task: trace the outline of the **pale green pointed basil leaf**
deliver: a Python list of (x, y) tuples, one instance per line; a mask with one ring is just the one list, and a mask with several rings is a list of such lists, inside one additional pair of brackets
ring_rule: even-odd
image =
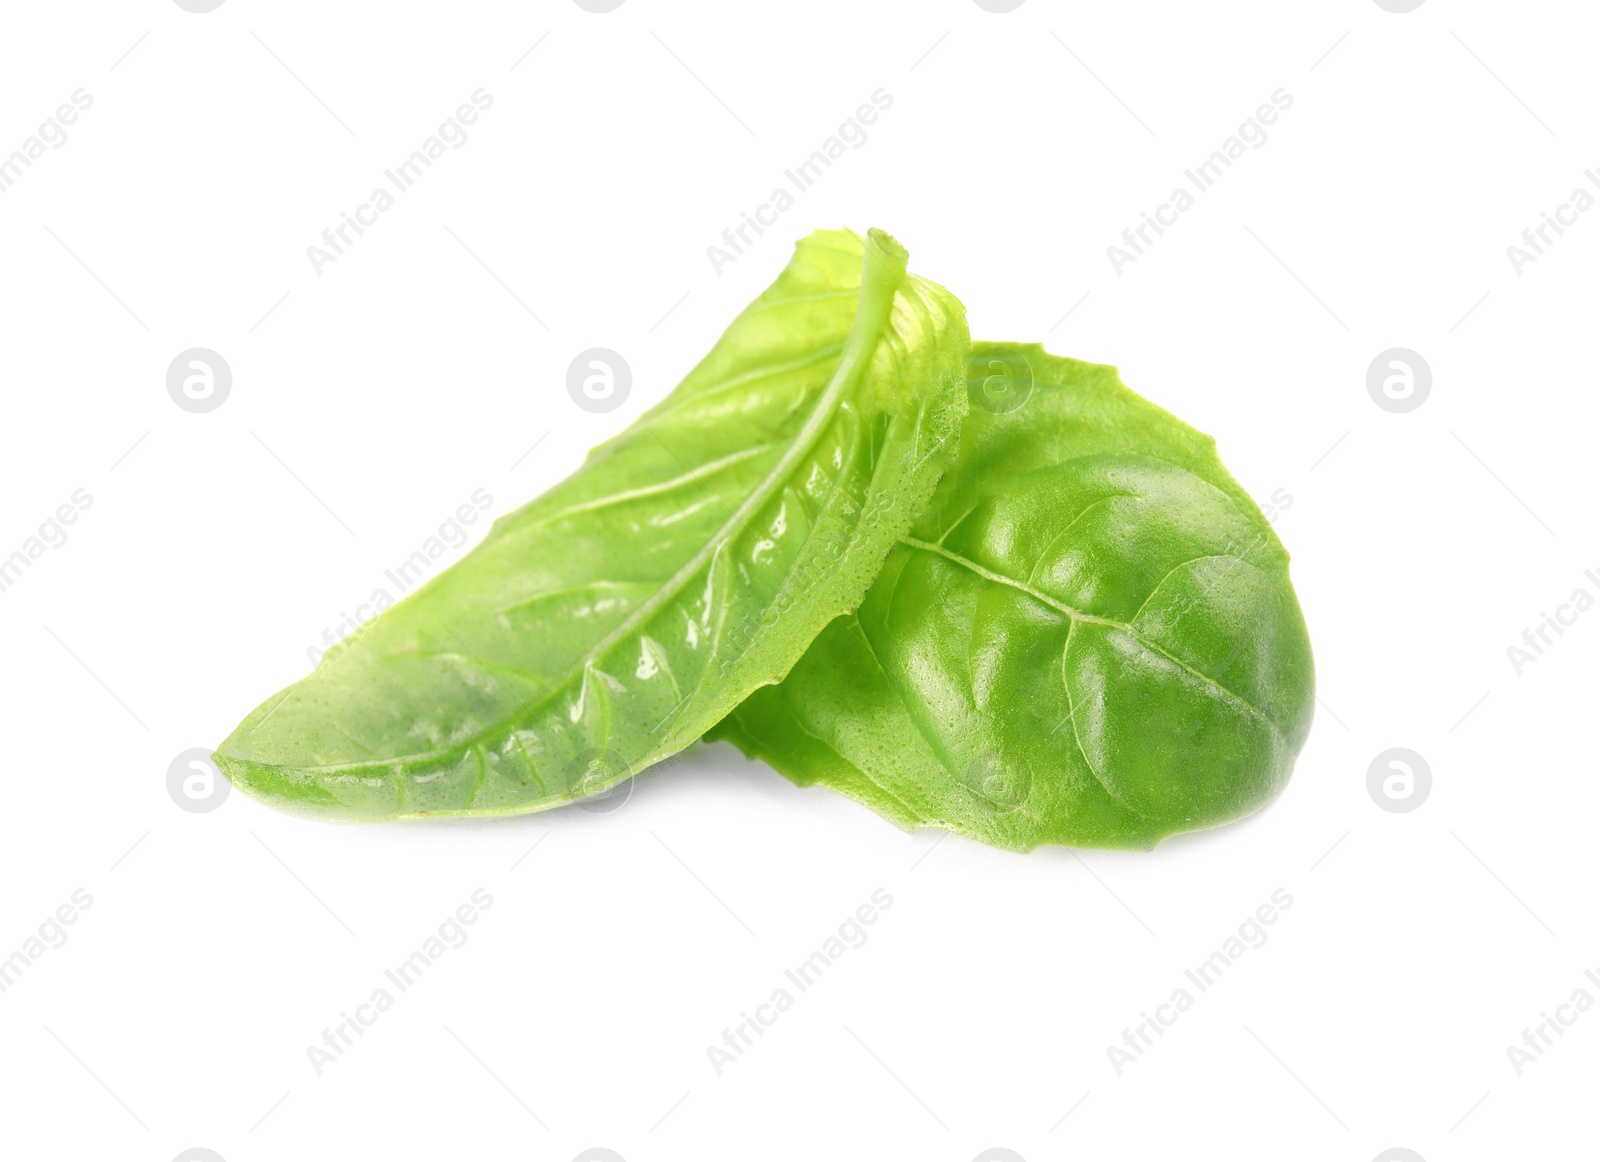
[(1257, 506), (1222, 467), (1210, 440), (1122, 386), (1114, 369), (1051, 356), (1036, 346), (978, 344), (968, 374), (976, 407), (964, 423), (958, 462), (915, 527), (897, 546), (859, 611), (830, 625), (781, 685), (758, 691), (714, 731), (803, 785), (822, 784), (854, 797), (903, 826), (932, 825), (1020, 851), (1043, 843), (1146, 849), (1172, 833), (1214, 825), (1255, 811), (1279, 793), (1310, 728), (1313, 675), (1309, 639), (1288, 575), (1288, 556)]
[(876, 230), (865, 242), (849, 232), (819, 232), (799, 244), (789, 268), (734, 322), (710, 354), (667, 399), (591, 455), (577, 473), (496, 525), (467, 557), (371, 623), (307, 677), (255, 710), (219, 748), (216, 761), (237, 786), (281, 808), (327, 817), (365, 819), (536, 811), (604, 788), (689, 745), (755, 688), (779, 680), (826, 624), (859, 603), (896, 539), (909, 528), (954, 457), (962, 413), (968, 336), (960, 303), (939, 286), (905, 274), (905, 251)]

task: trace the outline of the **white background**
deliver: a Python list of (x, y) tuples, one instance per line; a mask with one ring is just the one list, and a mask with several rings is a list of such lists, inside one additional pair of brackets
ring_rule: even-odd
[[(0, 832), (0, 957), (15, 951), (79, 887), (94, 903), (0, 999), (0, 1155), (168, 1160), (196, 1145), (236, 1162), (271, 1159), (571, 1159), (593, 1146), (647, 1159), (973, 1158), (993, 1146), (1038, 1159), (1369, 1159), (1400, 1145), (1431, 1161), (1575, 1156), (1591, 1147), (1600, 1014), (1590, 1010), (1518, 1077), (1505, 1050), (1599, 970), (1593, 693), (1600, 613), (1587, 613), (1518, 677), (1505, 651), (1600, 568), (1593, 518), (1595, 214), (1516, 275), (1505, 250), (1598, 166), (1590, 5), (1437, 0), (1397, 16), (1366, 0), (1139, 5), (1031, 0), (1001, 16), (965, 0), (766, 4), (629, 1), (607, 16), (558, 0), (437, 5), (236, 0), (197, 16), (166, 0), (8, 5), (0, 33), (0, 154), (15, 149), (79, 87), (94, 104), (0, 199), (1, 557), (81, 487), (94, 503), (0, 600), (7, 758)], [(574, 469), (585, 451), (667, 393), (814, 226), (886, 227), (968, 305), (973, 333), (1119, 365), (1131, 386), (1218, 439), (1224, 460), (1255, 497), (1293, 496), (1276, 516), (1316, 648), (1320, 711), (1287, 793), (1255, 819), (1143, 853), (1004, 852), (896, 829), (831, 792), (800, 790), (722, 746), (693, 751), (609, 815), (572, 810), (479, 824), (335, 826), (290, 819), (235, 793), (211, 814), (180, 811), (165, 787), (173, 756), (217, 743), (253, 705), (310, 669), (306, 652), (478, 487), (505, 513)], [(305, 250), (479, 87), (495, 98), (470, 134), (320, 277)], [(1139, 262), (1115, 274), (1105, 250), (1280, 87), (1294, 106)], [(306, 1052), (478, 887), (494, 899), (469, 936), (319, 1077)], [(749, 252), (716, 275), (705, 250), (880, 87), (894, 105)], [(881, 886), (895, 902), (854, 949), (719, 1078), (705, 1052)], [(1252, 950), (1119, 1077), (1106, 1052), (1280, 887), (1294, 902)], [(622, 351), (634, 371), (633, 397), (608, 416), (580, 412), (564, 391), (567, 362), (591, 345)], [(222, 408), (190, 415), (167, 397), (167, 364), (194, 345), (221, 352), (235, 380)], [(1367, 365), (1393, 345), (1421, 352), (1435, 381), (1423, 407), (1392, 415), (1367, 396)], [(1434, 787), (1417, 811), (1381, 811), (1366, 791), (1368, 764), (1390, 746), (1424, 755)]]

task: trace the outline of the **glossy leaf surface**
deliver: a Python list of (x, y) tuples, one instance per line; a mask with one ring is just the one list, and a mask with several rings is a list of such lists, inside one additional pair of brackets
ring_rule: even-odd
[(876, 230), (865, 241), (848, 232), (820, 232), (801, 242), (787, 270), (730, 327), (713, 350), (668, 398), (591, 455), (576, 474), (501, 521), (469, 555), (327, 655), (313, 673), (257, 708), (217, 750), (216, 760), (236, 786), (283, 809), (345, 820), (526, 812), (596, 792), (685, 747), (761, 685), (781, 679), (826, 624), (859, 603), (895, 541), (921, 512), (956, 452), (968, 340), (961, 304), (943, 289), (905, 273), (906, 252)]
[(781, 685), (760, 690), (713, 731), (802, 785), (821, 784), (854, 797), (904, 827), (937, 826), (1018, 851), (1043, 843), (1146, 849), (1172, 833), (1215, 825), (1257, 810), (1281, 790), (1310, 728), (1313, 674), (1309, 641), (1288, 574), (1288, 557), (1257, 506), (1222, 467), (1210, 440), (1122, 386), (1114, 369), (1047, 355), (1039, 346), (978, 344), (968, 373), (975, 406), (963, 426), (960, 459), (915, 527), (895, 549), (859, 612), (831, 624)]

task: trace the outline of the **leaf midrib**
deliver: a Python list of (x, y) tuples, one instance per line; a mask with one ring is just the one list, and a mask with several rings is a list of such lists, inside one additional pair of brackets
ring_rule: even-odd
[[(906, 536), (900, 539), (901, 544), (945, 558), (988, 581), (1010, 587), (1078, 623), (1098, 625), (1125, 632), (1141, 645), (1164, 658), (1228, 699), (1237, 703), (1263, 722), (1281, 739), (1286, 740), (1282, 730), (1266, 713), (1243, 696), (1195, 668), (1150, 639), (1129, 623), (1088, 613), (1070, 606), (1024, 582), (989, 569), (962, 555), (937, 544)], [(1210, 554), (1206, 556), (1227, 556)]]
[[(885, 269), (883, 260), (869, 251), (858, 292), (861, 302), (835, 371), (795, 440), (773, 468), (699, 551), (616, 628), (588, 651), (530, 704), (519, 699), (516, 712), (502, 716), (468, 738), (449, 747), (374, 761), (322, 764), (307, 768), (323, 775), (368, 770), (393, 771), (396, 767), (431, 762), (467, 751), (500, 734), (520, 717), (529, 717), (552, 702), (600, 658), (681, 593), (684, 587), (700, 574), (721, 547), (732, 540), (790, 477), (796, 465), (815, 449), (845, 394), (860, 381), (889, 322), (895, 294), (904, 273)], [(879, 271), (873, 272), (870, 260), (878, 258)], [(648, 766), (648, 755), (641, 762)]]

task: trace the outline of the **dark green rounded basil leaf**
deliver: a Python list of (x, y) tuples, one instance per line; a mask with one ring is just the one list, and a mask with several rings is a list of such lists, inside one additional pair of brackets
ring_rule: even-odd
[(1123, 387), (1114, 369), (1047, 355), (1039, 346), (977, 344), (967, 373), (975, 407), (963, 425), (960, 459), (911, 533), (900, 540), (860, 610), (831, 624), (781, 684), (758, 691), (712, 732), (771, 764), (799, 785), (823, 784), (856, 798), (902, 826), (933, 825), (1019, 851), (1042, 843), (1147, 849), (1169, 834), (1216, 825), (1257, 810), (1281, 791), (1310, 728), (1314, 674), (1307, 632), (1288, 575), (1288, 556), (1259, 509), (1219, 463), (1213, 441)]

